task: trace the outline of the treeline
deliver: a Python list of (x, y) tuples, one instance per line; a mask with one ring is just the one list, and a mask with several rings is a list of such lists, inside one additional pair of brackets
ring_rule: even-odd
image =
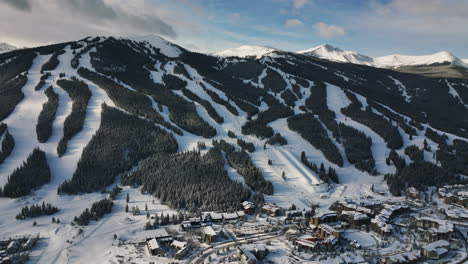
[(204, 156), (195, 151), (183, 153), (177, 155), (157, 154), (141, 162), (139, 168), (123, 176), (121, 180), (123, 184), (132, 185), (143, 185), (142, 191), (149, 193), (159, 198), (161, 202), (173, 208), (185, 209), (191, 212), (210, 211), (232, 211), (240, 209), (240, 202), (249, 199), (251, 195), (250, 191), (240, 183), (233, 181), (228, 177), (227, 172), (224, 167), (224, 159), (221, 153), (218, 149), (211, 149)]
[(89, 80), (105, 91), (113, 102), (119, 107), (135, 115), (143, 117), (151, 121), (162, 125), (180, 135), (182, 135), (182, 131), (180, 129), (165, 121), (163, 117), (153, 108), (151, 100), (146, 96), (137, 92), (132, 91), (126, 88), (112, 80), (102, 75), (101, 75), (82, 67), (78, 69), (78, 74), (82, 77)]
[(46, 96), (48, 97), (48, 101), (43, 104), (42, 110), (39, 115), (38, 120), (36, 127), (37, 138), (39, 142), (43, 143), (47, 141), (51, 135), (53, 122), (55, 119), (59, 101), (59, 96), (53, 89), (50, 85), (45, 91)]
[(325, 129), (323, 128), (321, 123), (310, 113), (303, 113), (305, 114), (300, 114), (290, 117), (287, 121), (289, 129), (293, 130), (300, 134), (302, 138), (303, 138), (313, 145), (316, 148), (321, 151), (328, 160), (340, 166), (343, 166), (343, 159), (336, 146), (330, 139)]
[(232, 101), (243, 111), (247, 113), (247, 119), (250, 120), (251, 120), (252, 116), (256, 115), (259, 111), (259, 110), (256, 106), (249, 102), (245, 100), (232, 96), (228, 96), (228, 98)]
[(443, 168), (451, 172), (452, 173), (457, 174), (468, 175), (468, 162), (467, 164), (468, 156), (468, 144), (466, 141), (458, 139), (454, 139), (452, 145), (443, 144), (439, 145), (439, 148), (436, 153), (436, 157), (437, 161), (439, 161)]
[(285, 102), (288, 106), (293, 107), (295, 106), (295, 103), (298, 98), (297, 97), (291, 90), (287, 89), (288, 90), (284, 90), (281, 94), (281, 97)]
[(255, 151), (255, 145), (253, 143), (249, 142), (247, 142), (241, 139), (237, 139), (237, 144), (244, 150), (246, 150), (251, 153)]
[(368, 127), (374, 131), (383, 138), (386, 142), (387, 146), (391, 149), (400, 149), (403, 145), (403, 140), (400, 135), (398, 129), (390, 122), (383, 117), (377, 114), (372, 112), (372, 108), (369, 106), (367, 106), (365, 111), (361, 111), (362, 104), (359, 102), (354, 94), (348, 92), (347, 95), (352, 102), (349, 106), (341, 110), (344, 114), (351, 118), (355, 121), (360, 123)]
[(417, 135), (417, 130), (412, 126), (415, 125), (418, 127), (420, 126), (413, 121), (411, 126), (410, 121), (403, 117), (391, 111), (385, 107), (373, 101), (369, 100), (368, 101), (369, 105), (378, 111), (391, 120), (396, 122), (405, 132), (407, 134), (411, 137), (409, 138), (412, 139), (412, 137)]
[(50, 215), (54, 214), (58, 212), (58, 208), (54, 206), (49, 203), (45, 204), (43, 201), (42, 205), (37, 204), (29, 206), (30, 207), (26, 206), (21, 209), (20, 213), (17, 214), (16, 217), (17, 220), (23, 220), (29, 218), (33, 218), (45, 215)]
[(35, 91), (37, 91), (41, 89), (45, 84), (47, 82), (45, 82), (51, 75), (51, 73), (50, 72), (46, 72), (41, 75), (39, 83), (35, 86)]
[(139, 161), (157, 153), (164, 153), (165, 156), (176, 152), (178, 148), (177, 142), (173, 135), (155, 126), (153, 123), (125, 113), (104, 104), (102, 107), (101, 118), (101, 124), (95, 135), (84, 149), (82, 155), (72, 179), (61, 184), (58, 189), (58, 193), (74, 193), (99, 191), (103, 189), (114, 181), (114, 177), (120, 173), (130, 170)]
[(305, 100), (306, 109), (310, 110), (313, 114), (317, 115), (322, 123), (331, 131), (333, 136), (337, 141), (337, 142), (341, 143), (341, 134), (339, 130), (338, 124), (335, 119), (336, 118), (335, 113), (328, 108), (327, 101), (327, 88), (325, 83), (319, 81), (315, 81), (312, 87), (311, 95)]
[(287, 140), (279, 133), (275, 133), (273, 136), (266, 141), (266, 144), (275, 145), (285, 145), (287, 144)]
[[(36, 57), (36, 53), (32, 52), (30, 53), (23, 53), (14, 55), (10, 57), (5, 57), (1, 59), (5, 59), (1, 65), (0, 63), (0, 84), (3, 86), (9, 81), (23, 73), (28, 71), (31, 67), (33, 63), (34, 58)], [(6, 87), (1, 87), (3, 91)], [(4, 55), (6, 54), (1, 54)], [(0, 119), (1, 120), (4, 118)]]
[(211, 118), (213, 118), (217, 123), (221, 124), (224, 122), (224, 118), (220, 116), (216, 110), (213, 107), (210, 102), (201, 98), (197, 95), (191, 91), (185, 88), (182, 88), (182, 91), (185, 96), (190, 99), (198, 103), (204, 107), (207, 111)]
[(187, 83), (186, 81), (181, 79), (178, 77), (171, 74), (163, 74), (162, 79), (162, 80), (166, 85), (166, 87), (172, 90), (181, 90), (187, 87)]
[(444, 134), (441, 135), (435, 131), (428, 127), (426, 129), (425, 136), (433, 141), (439, 145), (447, 145), (448, 136)]
[(233, 106), (227, 101), (226, 101), (220, 97), (217, 93), (206, 88), (203, 84), (204, 83), (200, 83), (200, 84), (211, 98), (215, 103), (225, 106), (227, 110), (231, 112), (233, 115), (238, 116), (239, 114), (236, 108)]
[(287, 85), (282, 76), (276, 71), (271, 69), (272, 68), (267, 68), (266, 71), (266, 75), (261, 81), (265, 88), (270, 90), (275, 93), (278, 93), (284, 90), (287, 86)]
[(402, 195), (406, 188), (411, 186), (420, 189), (422, 189), (427, 186), (440, 186), (468, 182), (465, 180), (463, 181), (461, 177), (454, 174), (432, 163), (424, 161), (418, 161), (412, 163), (407, 167), (403, 169), (399, 173), (392, 175), (386, 175), (385, 177), (391, 193), (394, 195)]
[[(155, 83), (151, 77), (148, 69), (154, 68), (154, 58), (144, 53), (140, 53), (122, 42), (112, 38), (108, 38), (97, 47), (97, 52), (91, 53), (91, 62), (93, 66), (99, 72), (114, 77), (130, 86), (139, 92), (152, 96), (157, 103), (164, 105), (168, 107), (170, 119), (179, 127), (193, 134), (209, 138), (216, 135), (216, 130), (198, 115), (195, 105), (191, 102), (188, 102), (167, 87), (175, 85), (172, 78), (165, 81), (165, 84)], [(116, 70), (110, 69), (108, 65), (113, 65)], [(144, 45), (138, 48), (144, 49)], [(119, 53), (119, 57), (114, 55)], [(118, 70), (121, 68), (126, 70)]]
[(7, 182), (2, 190), (0, 190), (0, 196), (5, 197), (14, 198), (18, 198), (29, 194), (32, 190), (45, 184), (49, 182), (51, 177), (49, 166), (47, 162), (46, 156), (44, 152), (38, 148), (35, 148), (32, 153), (28, 156), (27, 160), (18, 168), (15, 169), (12, 174), (9, 175)]
[(91, 207), (91, 209), (87, 208), (77, 217), (75, 215), (74, 221), (77, 225), (84, 226), (88, 225), (91, 220), (97, 221), (105, 215), (111, 212), (112, 210), (113, 204), (114, 204), (112, 200), (105, 198), (101, 200), (93, 203)]
[(255, 166), (251, 160), (249, 155), (244, 151), (236, 151), (234, 147), (225, 141), (223, 140), (218, 141), (214, 140), (212, 145), (216, 148), (221, 150), (225, 152), (227, 160), (230, 166), (236, 170), (239, 174), (243, 176), (245, 182), (252, 190), (269, 195), (273, 195), (274, 189), (272, 183), (264, 179), (263, 175), (259, 169)]
[(360, 170), (369, 172), (371, 174), (376, 174), (375, 165), (375, 161), (371, 150), (372, 144), (372, 140), (367, 136), (363, 133), (352, 127), (344, 125), (343, 123), (340, 123), (339, 126), (346, 155), (350, 163), (354, 164), (356, 168)]
[(273, 129), (269, 126), (267, 124), (278, 119), (283, 118), (290, 116), (294, 114), (293, 110), (289, 107), (284, 105), (271, 95), (267, 94), (264, 98), (264, 100), (269, 106), (267, 110), (259, 113), (256, 119), (247, 121), (242, 127), (242, 133), (246, 135), (255, 135), (261, 138), (271, 138), (274, 134)]
[(24, 98), (24, 94), (22, 92), (22, 88), (26, 83), (28, 79), (27, 78), (26, 74), (18, 74), (17, 76), (2, 83), (0, 83), (0, 121), (1, 121), (8, 117), (13, 111), (18, 103)]
[(308, 160), (304, 151), (302, 151), (301, 154), (301, 162), (314, 172), (318, 174), (319, 178), (324, 182), (329, 183), (331, 183), (331, 181), (335, 183), (339, 183), (339, 179), (335, 169), (331, 167), (328, 168), (328, 172), (325, 168), (324, 164), (322, 162), (319, 167), (314, 163), (312, 163)]
[(87, 108), (88, 103), (91, 96), (91, 92), (88, 87), (84, 82), (79, 80), (75, 77), (71, 77), (71, 80), (61, 79), (57, 81), (57, 84), (66, 91), (72, 100), (73, 101), (71, 114), (67, 117), (64, 123), (64, 133), (62, 138), (59, 143), (57, 148), (57, 152), (60, 157), (64, 155), (67, 149), (67, 144), (70, 139), (81, 131), (85, 120)]
[(423, 150), (419, 149), (420, 148), (415, 145), (410, 145), (405, 148), (405, 154), (414, 162), (420, 161), (424, 161), (424, 154)]
[(0, 164), (10, 155), (14, 148), (15, 144), (15, 143), (13, 136), (9, 133), (8, 129), (7, 124), (3, 123), (0, 123)]
[(41, 68), (41, 72), (46, 71), (51, 71), (55, 69), (59, 64), (59, 62), (58, 57), (66, 52), (64, 51), (66, 50), (61, 50), (59, 51), (54, 53), (47, 62), (43, 64)]

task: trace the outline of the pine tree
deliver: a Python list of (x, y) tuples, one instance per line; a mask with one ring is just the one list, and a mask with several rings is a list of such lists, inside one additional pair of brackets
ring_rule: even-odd
[(129, 203), (130, 199), (129, 194), (127, 191), (126, 202)]
[(126, 203), (125, 212), (127, 212), (128, 214), (129, 210), (128, 203), (127, 205)]
[(145, 205), (145, 211), (148, 211), (148, 207), (146, 202)]

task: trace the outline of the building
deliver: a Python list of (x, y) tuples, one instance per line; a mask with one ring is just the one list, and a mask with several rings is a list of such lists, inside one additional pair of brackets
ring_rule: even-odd
[(415, 224), (419, 233), (421, 233), (425, 241), (430, 242), (441, 240), (446, 240), (450, 239), (453, 232), (453, 224), (447, 221), (430, 217), (418, 217)]
[(189, 250), (188, 251), (187, 243), (182, 241), (174, 240), (170, 246), (176, 250), (176, 252), (174, 256), (176, 259), (181, 259), (184, 257), (185, 257)]
[(335, 229), (327, 224), (320, 224), (318, 227), (317, 231), (317, 235), (321, 238), (326, 238), (330, 236), (333, 236), (338, 239), (340, 238), (340, 232)]
[(409, 264), (418, 263), (421, 259), (421, 252), (416, 250), (413, 251), (396, 253), (396, 254), (387, 255), (380, 258), (379, 263), (382, 264)]
[(418, 190), (414, 187), (409, 187), (408, 189), (407, 187), (406, 195), (408, 198), (415, 199), (420, 199), (420, 194)]
[(429, 259), (439, 259), (446, 255), (448, 253), (449, 249), (449, 242), (445, 240), (439, 240), (437, 241), (429, 244), (423, 247), (421, 251), (422, 256)]
[(325, 214), (320, 214), (315, 216), (311, 218), (311, 224), (315, 226), (317, 226), (323, 223), (330, 223), (338, 221), (338, 218), (336, 213), (323, 213)]
[(280, 215), (281, 213), (281, 207), (278, 206), (273, 204), (265, 204), (262, 208), (262, 212), (263, 212), (268, 215), (272, 217), (275, 217)]
[(254, 214), (255, 212), (255, 206), (252, 202), (248, 201), (245, 201), (242, 203), (243, 211), (246, 214)]
[(360, 212), (354, 211), (343, 211), (339, 213), (339, 218), (343, 221), (347, 222), (350, 226), (350, 227), (355, 228), (359, 227), (363, 225), (369, 225), (371, 220), (369, 216), (366, 214)]
[(239, 246), (237, 249), (239, 255), (240, 261), (243, 264), (255, 264), (259, 263), (259, 261), (267, 256), (269, 252), (267, 247), (265, 245), (261, 244), (251, 244), (247, 245)]
[(159, 228), (152, 231), (154, 235), (154, 238), (160, 243), (166, 244), (166, 243), (170, 244), (173, 240), (172, 236), (168, 234), (167, 230), (164, 228)]
[(218, 235), (216, 231), (210, 226), (206, 226), (206, 227), (201, 228), (202, 237), (202, 241), (206, 243), (210, 244), (218, 239)]
[(163, 253), (163, 251), (158, 242), (155, 238), (153, 238), (147, 242), (147, 246), (148, 250), (151, 255), (158, 255)]
[(371, 220), (371, 226), (372, 230), (382, 236), (387, 236), (391, 235), (393, 229), (393, 225), (389, 223), (391, 219), (395, 217), (409, 211), (409, 207), (406, 205), (384, 205), (382, 210)]

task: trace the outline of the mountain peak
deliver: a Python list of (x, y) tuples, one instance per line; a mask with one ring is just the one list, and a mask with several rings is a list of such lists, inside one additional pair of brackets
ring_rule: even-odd
[(214, 55), (221, 57), (254, 57), (259, 58), (268, 54), (275, 51), (279, 51), (276, 49), (271, 47), (257, 46), (248, 45), (244, 45), (239, 47), (223, 50), (216, 53)]
[(7, 43), (1, 42), (0, 45), (0, 53), (3, 53), (15, 50), (16, 49), (18, 48)]
[(145, 41), (149, 43), (152, 46), (161, 50), (159, 51), (168, 57), (174, 58), (177, 57), (182, 53), (181, 48), (177, 45), (156, 34), (151, 34), (149, 35), (144, 35), (128, 37), (128, 39), (130, 39), (138, 42)]
[(339, 48), (333, 46), (327, 43), (318, 46), (310, 49), (296, 52), (308, 56), (312, 56), (327, 60), (339, 62), (352, 63), (357, 64), (372, 65), (372, 58), (358, 53), (353, 51), (346, 51)]

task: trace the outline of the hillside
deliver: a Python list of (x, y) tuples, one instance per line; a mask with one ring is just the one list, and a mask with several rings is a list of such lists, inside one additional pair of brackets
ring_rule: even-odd
[[(8, 52), (0, 55), (0, 124), (0, 196), (0, 210), (7, 213), (0, 217), (0, 235), (4, 237), (19, 235), (32, 226), (31, 220), (17, 222), (14, 217), (19, 208), (45, 200), (61, 208), (55, 216), (67, 224), (118, 183), (138, 199), (158, 199), (150, 206), (169, 212), (236, 211), (243, 200), (274, 203), (287, 208), (293, 204), (300, 208), (310, 208), (314, 202), (322, 210), (343, 197), (354, 198), (371, 195), (379, 199), (404, 195), (408, 186), (420, 188), (467, 182), (468, 168), (468, 81), (441, 74), (432, 78), (381, 68), (329, 61), (305, 55), (266, 48), (244, 47), (238, 57), (236, 52), (224, 52), (214, 56), (192, 52), (158, 37), (131, 39), (107, 37), (89, 37), (82, 40)], [(101, 249), (112, 244), (111, 234), (123, 229), (124, 213), (104, 217), (102, 223), (91, 227), (83, 239), (95, 245), (101, 234), (106, 236), (101, 247), (93, 248), (77, 241), (72, 257), (81, 254), (84, 259), (92, 259), (93, 253), (102, 255)], [(73, 226), (52, 227), (39, 224), (37, 231), (50, 237), (49, 245), (40, 259), (48, 263), (64, 262), (68, 257), (66, 240), (78, 230)], [(136, 231), (134, 227), (123, 232), (129, 236)], [(123, 211), (124, 203), (120, 201), (115, 205)], [(370, 188), (383, 190), (379, 193), (370, 192)], [(325, 193), (329, 199), (320, 199)]]

